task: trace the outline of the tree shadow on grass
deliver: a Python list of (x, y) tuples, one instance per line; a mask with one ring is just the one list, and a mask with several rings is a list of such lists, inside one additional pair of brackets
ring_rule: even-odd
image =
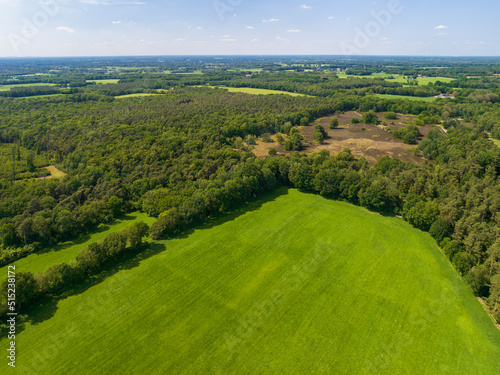
[[(99, 274), (92, 276), (80, 284), (73, 287), (60, 295), (56, 296), (50, 295), (40, 299), (26, 309), (22, 313), (25, 318), (21, 321), (18, 321), (16, 327), (16, 333), (20, 333), (26, 328), (26, 324), (37, 325), (52, 318), (57, 311), (59, 301), (63, 300), (69, 297), (75, 296), (83, 293), (121, 271), (126, 270), (130, 270), (139, 266), (141, 262), (166, 250), (165, 244), (158, 242), (150, 242), (143, 250), (138, 253), (127, 254), (120, 259), (108, 263), (103, 266), (103, 270)], [(192, 227), (175, 236), (170, 237), (167, 239), (186, 239), (197, 230), (205, 230), (234, 220), (240, 216), (259, 209), (265, 204), (274, 201), (280, 196), (288, 194), (288, 188), (282, 187), (259, 197), (257, 197), (243, 204), (227, 213), (222, 213), (206, 220), (202, 223)], [(121, 218), (119, 220), (129, 220), (134, 219), (133, 215), (125, 219)], [(4, 331), (2, 330), (0, 337), (5, 337)]]
[(84, 243), (90, 240), (93, 235), (104, 232), (110, 230), (112, 226), (121, 223), (119, 222), (134, 220), (135, 217), (127, 214), (116, 219), (114, 219), (106, 223), (101, 224), (97, 227), (84, 234), (78, 235), (67, 241), (57, 245), (46, 247), (36, 252), (36, 254), (43, 254), (51, 252), (56, 252), (61, 251), (70, 247)]
[[(26, 328), (26, 324), (36, 325), (52, 318), (57, 311), (59, 301), (63, 300), (69, 297), (75, 296), (83, 293), (114, 275), (123, 270), (129, 270), (139, 266), (142, 261), (162, 252), (166, 249), (165, 245), (158, 243), (151, 243), (144, 248), (141, 252), (132, 254), (119, 259), (119, 263), (114, 263), (108, 262), (100, 273), (91, 277), (80, 284), (75, 286), (58, 296), (49, 295), (38, 300), (21, 313), (25, 319), (16, 322), (16, 334), (20, 333)], [(4, 337), (6, 332), (2, 331), (0, 337)]]
[(161, 240), (180, 239), (186, 239), (196, 231), (201, 230), (209, 229), (222, 224), (233, 221), (239, 217), (247, 213), (258, 210), (265, 204), (274, 201), (279, 197), (288, 194), (290, 188), (284, 187), (280, 187), (272, 191), (261, 196), (255, 197), (231, 210), (231, 211), (214, 215), (204, 220), (203, 222), (195, 224), (187, 228), (180, 233), (163, 239)]

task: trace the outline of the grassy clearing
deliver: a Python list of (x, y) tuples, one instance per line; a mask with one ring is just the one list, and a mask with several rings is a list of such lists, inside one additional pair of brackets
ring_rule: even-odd
[[(219, 221), (171, 240), (156, 243), (148, 254), (121, 267), (98, 283), (58, 302), (57, 307), (49, 303), (39, 307), (38, 315), (16, 337), (17, 369), (6, 368), (4, 374), (123, 374), (127, 373), (212, 374), (500, 374), (500, 334), (467, 286), (458, 276), (430, 237), (397, 218), (384, 217), (354, 206), (291, 190), (286, 195), (271, 196)], [(7, 348), (6, 339), (0, 345)]]
[[(438, 81), (440, 81), (444, 83), (446, 83), (456, 80), (452, 78), (440, 77), (418, 77), (416, 80), (420, 86), (427, 85), (430, 83), (434, 83)], [(386, 78), (387, 81), (392, 82), (397, 82), (405, 84), (409, 82), (405, 76), (400, 76), (393, 79), (388, 79)], [(411, 83), (415, 80), (410, 80)]]
[(381, 98), (388, 99), (406, 99), (414, 101), (418, 101), (431, 102), (436, 100), (438, 98), (432, 97), (426, 97), (406, 96), (398, 95), (380, 94), (374, 94), (377, 96)]
[(53, 165), (52, 165), (45, 167), (51, 174), (52, 177), (55, 178), (60, 178), (66, 176), (67, 174), (63, 172)]
[(133, 94), (129, 94), (125, 95), (115, 96), (116, 99), (132, 98), (135, 97), (145, 97), (150, 96), (157, 95), (159, 94), (151, 93), (137, 93)]
[(117, 84), (119, 81), (119, 79), (101, 79), (97, 80), (88, 80), (85, 82), (95, 82), (97, 84)]
[(24, 84), (18, 84), (4, 85), (0, 85), (0, 91), (9, 91), (13, 88), (20, 87), (25, 87), (44, 86), (56, 86), (56, 84), (50, 83), (26, 83)]
[[(53, 264), (66, 263), (75, 260), (77, 254), (89, 245), (102, 240), (111, 233), (122, 230), (137, 221), (143, 221), (150, 225), (156, 220), (144, 213), (134, 212), (112, 222), (101, 225), (88, 235), (79, 236), (73, 240), (65, 242), (49, 248), (41, 252), (29, 255), (28, 257), (21, 259), (15, 262), (17, 271), (38, 273), (43, 271)], [(7, 267), (0, 268), (0, 274), (6, 274)]]
[(34, 99), (41, 98), (54, 97), (63, 95), (65, 94), (48, 94), (46, 95), (36, 95), (32, 96), (18, 97), (13, 98), (15, 99)]
[(230, 92), (245, 93), (255, 95), (267, 95), (278, 94), (294, 96), (309, 96), (303, 94), (287, 92), (285, 91), (273, 90), (253, 88), (242, 87), (238, 88), (233, 87), (221, 86), (213, 87), (215, 86), (195, 86), (198, 87), (204, 87), (219, 88), (227, 90)]

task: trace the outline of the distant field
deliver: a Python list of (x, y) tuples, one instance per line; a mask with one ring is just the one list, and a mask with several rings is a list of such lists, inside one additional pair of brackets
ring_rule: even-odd
[[(419, 85), (429, 85), (427, 84), (432, 83), (434, 84), (435, 82), (440, 81), (444, 83), (450, 82), (455, 80), (453, 78), (439, 77), (419, 77), (416, 79)], [(393, 79), (388, 79), (386, 78), (387, 81), (392, 82), (407, 83), (408, 81), (405, 77), (401, 76), (398, 77)]]
[(116, 99), (130, 98), (135, 97), (143, 97), (155, 95), (159, 95), (158, 94), (150, 93), (138, 93), (134, 94), (129, 94), (125, 95), (115, 96)]
[(32, 96), (16, 97), (13, 99), (30, 99), (43, 98), (59, 96), (60, 96), (65, 94), (49, 94), (45, 95), (36, 95)]
[(119, 81), (119, 79), (102, 79), (98, 80), (88, 80), (85, 82), (95, 82), (97, 84), (117, 84)]
[(169, 70), (162, 72), (165, 74), (174, 74), (191, 75), (195, 75), (204, 74), (201, 70), (197, 70), (192, 72), (183, 72), (179, 73), (177, 72), (173, 72)]
[(374, 94), (377, 96), (386, 99), (406, 99), (414, 101), (418, 101), (431, 102), (437, 99), (438, 98), (432, 97), (426, 97), (406, 96), (399, 95), (379, 94)]
[(27, 83), (23, 84), (18, 84), (4, 85), (0, 85), (0, 91), (10, 91), (11, 88), (22, 87), (44, 86), (55, 86), (58, 84), (48, 83)]
[[(345, 71), (340, 72), (336, 72), (339, 78), (347, 78), (351, 77), (358, 78), (383, 78), (389, 82), (395, 82), (405, 84), (408, 82), (406, 76), (396, 74), (378, 73), (374, 73), (370, 75), (366, 76), (352, 75), (347, 75)], [(418, 82), (418, 85), (427, 85), (430, 83), (434, 83), (438, 81), (445, 82), (450, 82), (455, 80), (453, 78), (441, 77), (419, 77), (415, 80)], [(392, 76), (395, 78), (390, 79), (388, 78)], [(414, 81), (413, 79), (409, 81)]]
[[(77, 254), (90, 244), (103, 240), (108, 235), (113, 232), (122, 230), (133, 223), (139, 221), (143, 221), (150, 225), (156, 220), (144, 213), (134, 212), (112, 222), (101, 225), (89, 235), (82, 235), (73, 240), (65, 242), (47, 249), (39, 253), (32, 254), (25, 258), (19, 260), (15, 262), (16, 270), (36, 273), (45, 271), (50, 266), (54, 264), (65, 263), (75, 260)], [(7, 266), (0, 268), (0, 274), (5, 274), (7, 271)]]
[[(3, 374), (280, 374), (388, 374), (491, 375), (500, 373), (500, 333), (467, 286), (458, 276), (430, 236), (413, 228), (401, 219), (382, 216), (348, 204), (292, 190), (281, 196), (271, 195), (265, 200), (249, 205), (245, 210), (173, 239), (156, 243), (150, 251), (124, 265), (95, 285), (90, 285), (54, 304), (44, 304), (24, 330), (16, 335), (17, 369), (4, 368)], [(7, 348), (7, 340), (2, 340), (0, 346)]]
[[(239, 87), (241, 88), (231, 87), (221, 86), (217, 86), (219, 88), (228, 90), (230, 92), (235, 92), (251, 94), (256, 95), (262, 95), (281, 94), (293, 96), (309, 96), (307, 95), (289, 92), (276, 90), (271, 90), (255, 88)], [(209, 87), (214, 88), (215, 86), (196, 86), (199, 87)]]

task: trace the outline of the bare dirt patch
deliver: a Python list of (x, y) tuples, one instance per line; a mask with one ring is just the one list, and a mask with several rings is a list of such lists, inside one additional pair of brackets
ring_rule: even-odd
[[(332, 156), (348, 147), (357, 158), (363, 156), (371, 163), (375, 163), (383, 157), (387, 156), (405, 161), (422, 164), (425, 160), (417, 150), (417, 145), (408, 145), (399, 140), (394, 138), (388, 130), (397, 130), (414, 122), (416, 116), (398, 114), (397, 119), (389, 120), (383, 117), (384, 113), (377, 113), (380, 123), (379, 125), (363, 124), (364, 123), (352, 124), (350, 120), (354, 118), (361, 120), (362, 114), (354, 111), (350, 111), (334, 116), (320, 118), (309, 126), (299, 127), (303, 136), (304, 152), (310, 154), (324, 150), (328, 150)], [(259, 140), (252, 150), (257, 157), (266, 157), (271, 148), (275, 148), (279, 154), (289, 154), (276, 140), (276, 136), (272, 136), (274, 143), (265, 143)], [(322, 125), (329, 135), (321, 145), (315, 142), (313, 136), (315, 123)], [(423, 139), (435, 125), (426, 125), (418, 127)], [(337, 117), (339, 121), (339, 129), (329, 129), (331, 117)]]

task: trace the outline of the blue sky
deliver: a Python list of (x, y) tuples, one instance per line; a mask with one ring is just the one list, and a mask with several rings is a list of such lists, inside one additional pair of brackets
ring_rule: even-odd
[(496, 0), (484, 0), (480, 4), (462, 0), (387, 0), (382, 1), (354, 0), (350, 1), (326, 0), (181, 0), (0, 0), (0, 56), (65, 56), (241, 54), (406, 55), (475, 56), (500, 56), (500, 24), (497, 20), (500, 10), (500, 2)]

